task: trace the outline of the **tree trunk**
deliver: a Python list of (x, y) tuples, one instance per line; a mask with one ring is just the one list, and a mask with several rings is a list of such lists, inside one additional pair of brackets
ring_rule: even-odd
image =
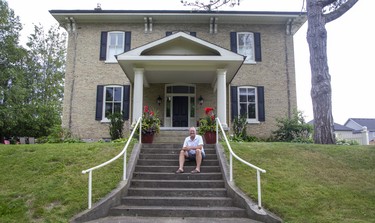
[(322, 6), (319, 0), (307, 0), (307, 10), (308, 22), (307, 41), (309, 46), (310, 56), (311, 76), (312, 74), (311, 83), (312, 84), (311, 93), (313, 107), (314, 121), (314, 142), (318, 144), (335, 144), (335, 139), (333, 125), (334, 125), (332, 113), (332, 103), (331, 80), (327, 60), (327, 32), (325, 26), (326, 22), (322, 12)]

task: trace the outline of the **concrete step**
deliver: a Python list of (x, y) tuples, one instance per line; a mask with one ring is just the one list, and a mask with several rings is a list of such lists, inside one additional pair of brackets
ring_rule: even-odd
[[(143, 148), (145, 144), (142, 144), (142, 147), (141, 154), (173, 154), (178, 156), (179, 153), (181, 149), (181, 147), (175, 148), (151, 148), (149, 147)], [(205, 154), (216, 154), (216, 150), (212, 148), (204, 148)]]
[[(165, 159), (174, 160), (178, 160), (179, 156), (179, 153), (171, 154), (165, 154), (147, 153), (142, 153), (139, 155), (139, 159)], [(217, 159), (217, 155), (215, 154), (206, 154), (205, 160), (208, 159), (208, 160)]]
[(150, 172), (134, 172), (133, 175), (133, 179), (139, 179), (160, 180), (222, 180), (222, 174), (219, 172), (211, 173), (207, 173), (191, 174), (189, 171), (188, 173), (176, 174), (172, 172), (170, 173)]
[(179, 206), (136, 206), (120, 205), (110, 210), (110, 215), (115, 216), (142, 216), (165, 217), (214, 217), (218, 218), (227, 217), (235, 217), (242, 218), (246, 217), (246, 213), (244, 209), (235, 207), (201, 207)]
[[(178, 169), (178, 165), (172, 166), (174, 165), (159, 166), (151, 165), (153, 166), (145, 165), (136, 165), (135, 170), (137, 172), (155, 172), (174, 173)], [(221, 174), (221, 170), (219, 166), (205, 166), (204, 163), (201, 167), (201, 173), (205, 173), (220, 172)], [(194, 170), (196, 166), (192, 165), (185, 165), (184, 171), (186, 172), (184, 173), (190, 174), (190, 171)], [(194, 162), (189, 162), (192, 163)]]
[(261, 222), (257, 221), (247, 218), (215, 218), (193, 217), (158, 217), (128, 216), (111, 216), (109, 217), (103, 218), (92, 221), (86, 222), (89, 223), (259, 223)]
[(139, 187), (135, 188), (131, 186), (128, 190), (128, 196), (155, 196), (174, 197), (178, 196), (185, 197), (189, 196), (192, 197), (222, 197), (227, 196), (227, 193), (225, 188), (149, 188)]
[[(154, 149), (161, 148), (175, 148), (177, 149), (182, 148), (183, 144), (183, 141), (179, 143), (156, 143), (146, 144), (142, 144), (142, 149), (147, 148), (156, 148)], [(205, 144), (204, 147), (206, 149), (215, 149), (215, 146), (212, 144)]]
[(131, 187), (139, 187), (160, 188), (224, 188), (224, 181), (222, 180), (150, 180), (136, 179), (132, 179), (131, 183)]
[(122, 205), (145, 206), (180, 206), (203, 207), (228, 207), (233, 206), (232, 198), (224, 197), (184, 197), (180, 196), (172, 197), (148, 196), (128, 196), (122, 198)]
[[(168, 159), (139, 159), (137, 163), (137, 165), (141, 165), (145, 166), (147, 165), (160, 166), (165, 166), (169, 165), (174, 166), (178, 166), (179, 164), (179, 163), (178, 159), (172, 159), (174, 160)], [(218, 160), (216, 159), (214, 160), (204, 159), (202, 163), (202, 166), (218, 166), (219, 164)], [(196, 166), (196, 162), (194, 161), (187, 161), (186, 163), (185, 161), (185, 166)]]

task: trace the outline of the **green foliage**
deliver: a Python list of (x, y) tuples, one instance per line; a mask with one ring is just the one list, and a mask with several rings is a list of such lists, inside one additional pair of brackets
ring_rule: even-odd
[(305, 122), (302, 112), (298, 111), (293, 112), (293, 113), (291, 118), (287, 117), (278, 119), (276, 119), (278, 129), (275, 131), (273, 131), (275, 141), (290, 142), (312, 142), (311, 137), (311, 135), (313, 127)]
[(336, 140), (336, 144), (339, 145), (359, 145), (358, 141), (354, 140), (340, 139), (342, 140)]
[(199, 124), (198, 133), (199, 135), (203, 135), (207, 132), (216, 132), (216, 122), (215, 117), (216, 119), (214, 112), (214, 108), (210, 107), (206, 107), (205, 110), (205, 114), (207, 115), (203, 118), (199, 120)]
[(118, 112), (116, 112), (107, 116), (110, 121), (109, 128), (111, 139), (114, 140), (119, 139), (123, 137), (123, 128), (124, 122), (122, 114)]
[(144, 110), (142, 116), (142, 134), (150, 135), (151, 134), (159, 133), (160, 129), (161, 122), (159, 118), (158, 117), (158, 112), (153, 110), (152, 107), (146, 106), (144, 106)]
[(235, 117), (233, 123), (233, 133), (234, 135), (230, 138), (234, 141), (247, 141), (247, 134), (246, 130), (247, 120), (245, 116), (240, 116), (242, 117)]
[(61, 123), (62, 104), (65, 67), (66, 39), (65, 34), (62, 34), (57, 27), (52, 27), (46, 34), (41, 26), (34, 26), (34, 33), (30, 35), (27, 45), (28, 49), (19, 46), (19, 33), (22, 28), (19, 18), (15, 16), (13, 10), (8, 8), (6, 1), (0, 0), (0, 80), (0, 141), (4, 138), (21, 137), (23, 136), (36, 137), (46, 136), (50, 134), (54, 126)]

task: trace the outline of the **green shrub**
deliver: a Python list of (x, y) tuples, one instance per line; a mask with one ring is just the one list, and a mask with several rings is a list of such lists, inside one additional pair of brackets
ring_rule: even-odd
[(313, 129), (312, 125), (307, 124), (304, 119), (303, 115), (301, 111), (294, 111), (291, 118), (287, 117), (276, 119), (278, 129), (275, 131), (273, 131), (275, 141), (290, 142), (308, 142), (312, 141), (311, 136)]
[(123, 137), (123, 128), (124, 122), (122, 114), (118, 112), (116, 112), (107, 116), (110, 121), (109, 129), (111, 138), (113, 140), (115, 140)]

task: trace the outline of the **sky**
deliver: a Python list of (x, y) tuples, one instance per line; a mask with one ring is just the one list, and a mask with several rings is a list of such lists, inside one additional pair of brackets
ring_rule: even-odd
[[(327, 48), (329, 72), (331, 76), (332, 96), (332, 106), (334, 122), (343, 125), (350, 118), (375, 118), (375, 75), (374, 56), (370, 56), (375, 50), (375, 42), (373, 38), (375, 31), (373, 23), (372, 12), (375, 7), (375, 0), (360, 0), (357, 4), (345, 14), (339, 18), (326, 25), (328, 36)], [(33, 32), (33, 24), (41, 24), (46, 30), (51, 26), (57, 23), (50, 14), (48, 10), (59, 9), (94, 9), (99, 2), (103, 10), (117, 9), (122, 10), (190, 10), (192, 7), (183, 6), (179, 0), (96, 0), (35, 0), (31, 1), (21, 0), (7, 0), (10, 8), (19, 16), (24, 28), (21, 34), (21, 43), (25, 43), (28, 35)], [(313, 119), (312, 103), (310, 95), (311, 83), (311, 76), (309, 60), (309, 51), (306, 39), (307, 21), (294, 36), (294, 41), (298, 110), (302, 111), (307, 122)], [(304, 7), (303, 0), (241, 0), (240, 6), (223, 8), (223, 10), (256, 11), (300, 11)]]

